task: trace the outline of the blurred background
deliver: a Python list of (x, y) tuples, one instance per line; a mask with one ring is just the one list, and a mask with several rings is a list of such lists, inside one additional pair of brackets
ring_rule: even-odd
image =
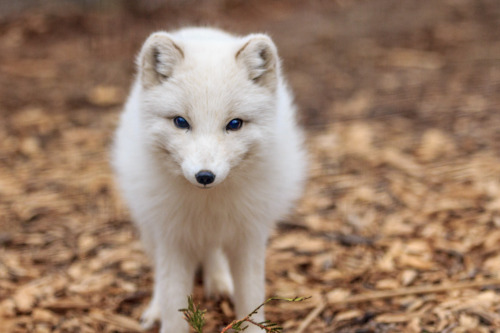
[[(267, 263), (267, 295), (314, 297), (302, 303), (272, 303), (266, 309), (268, 318), (283, 325), (286, 332), (500, 332), (500, 314), (500, 2), (496, 0), (335, 0), (328, 1), (270, 0), (168, 0), (0, 1), (0, 332), (139, 332), (138, 320), (151, 295), (152, 269), (141, 248), (127, 212), (115, 190), (107, 156), (120, 111), (134, 77), (134, 59), (145, 38), (155, 30), (171, 30), (190, 25), (211, 25), (239, 34), (266, 32), (274, 39), (283, 60), (284, 72), (295, 94), (301, 121), (307, 131), (311, 170), (307, 190), (295, 213), (279, 224), (269, 244)], [(230, 300), (204, 300), (199, 278), (195, 288), (195, 298), (207, 311), (207, 332), (217, 332), (234, 318)]]

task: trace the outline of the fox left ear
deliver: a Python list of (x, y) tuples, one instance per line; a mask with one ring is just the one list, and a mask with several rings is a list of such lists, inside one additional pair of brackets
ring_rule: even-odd
[(255, 34), (249, 36), (245, 44), (240, 48), (236, 54), (236, 60), (244, 65), (248, 73), (249, 79), (260, 85), (273, 90), (276, 88), (278, 67), (279, 63), (276, 46), (268, 36), (263, 34)]
[(172, 76), (176, 66), (182, 61), (184, 54), (181, 48), (176, 44), (171, 36), (165, 32), (156, 32), (149, 37), (144, 44), (137, 60), (137, 62), (139, 69), (139, 74), (143, 87), (148, 88), (159, 84)]

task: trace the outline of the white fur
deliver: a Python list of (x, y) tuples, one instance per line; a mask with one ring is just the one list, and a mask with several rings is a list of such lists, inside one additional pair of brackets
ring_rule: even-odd
[[(296, 124), (292, 97), (282, 78), (276, 48), (268, 36), (260, 34), (236, 37), (218, 30), (205, 28), (189, 28), (172, 33), (158, 32), (148, 38), (138, 58), (138, 76), (125, 107), (115, 139), (113, 162), (119, 184), (141, 235), (143, 243), (155, 266), (155, 283), (152, 301), (143, 315), (143, 325), (148, 328), (161, 319), (161, 333), (185, 333), (189, 330), (178, 309), (186, 307), (187, 296), (191, 293), (195, 269), (202, 263), (206, 293), (233, 293), (237, 317), (244, 317), (263, 301), (265, 296), (265, 248), (272, 225), (287, 213), (301, 193), (305, 176), (305, 156), (302, 133)], [(195, 174), (201, 170), (211, 170), (216, 176), (214, 183), (205, 188), (196, 181)], [(226, 131), (226, 124), (235, 117), (245, 121), (239, 131)], [(176, 128), (172, 120), (177, 116), (183, 116), (192, 127), (188, 130)], [(262, 309), (255, 317), (258, 322), (263, 320)], [(255, 327), (249, 327), (246, 332), (261, 332)]]

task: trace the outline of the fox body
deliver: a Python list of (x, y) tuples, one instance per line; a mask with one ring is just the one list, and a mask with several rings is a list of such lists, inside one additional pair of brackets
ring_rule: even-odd
[[(265, 296), (265, 246), (273, 224), (287, 213), (301, 193), (305, 176), (305, 156), (302, 133), (296, 123), (292, 97), (280, 73), (280, 63), (275, 45), (268, 36), (261, 34), (238, 37), (211, 28), (187, 28), (172, 33), (158, 32), (151, 35), (145, 42), (137, 59), (138, 74), (125, 107), (116, 133), (112, 158), (117, 180), (141, 236), (141, 240), (155, 267), (155, 281), (152, 301), (141, 318), (146, 329), (161, 319), (161, 333), (188, 332), (188, 327), (178, 309), (186, 307), (187, 296), (191, 293), (194, 275), (198, 265), (202, 264), (205, 294), (210, 295), (225, 293), (233, 297), (237, 317), (244, 317), (263, 301)], [(260, 312), (254, 319), (261, 322), (264, 316)], [(249, 332), (260, 331), (255, 327), (248, 327)]]

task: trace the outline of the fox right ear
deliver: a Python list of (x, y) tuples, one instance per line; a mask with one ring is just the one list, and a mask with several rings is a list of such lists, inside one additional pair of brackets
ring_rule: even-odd
[(276, 47), (272, 41), (271, 38), (263, 34), (253, 34), (248, 36), (246, 42), (236, 54), (236, 60), (243, 64), (247, 71), (249, 79), (260, 85), (274, 90), (276, 86), (276, 80), (279, 63)]
[(137, 63), (139, 70), (139, 74), (142, 85), (146, 88), (154, 86), (171, 77), (174, 71), (175, 66), (183, 59), (184, 55), (182, 50), (173, 40), (168, 33), (162, 32), (158, 32), (153, 34), (147, 39), (142, 48), (138, 58)]

